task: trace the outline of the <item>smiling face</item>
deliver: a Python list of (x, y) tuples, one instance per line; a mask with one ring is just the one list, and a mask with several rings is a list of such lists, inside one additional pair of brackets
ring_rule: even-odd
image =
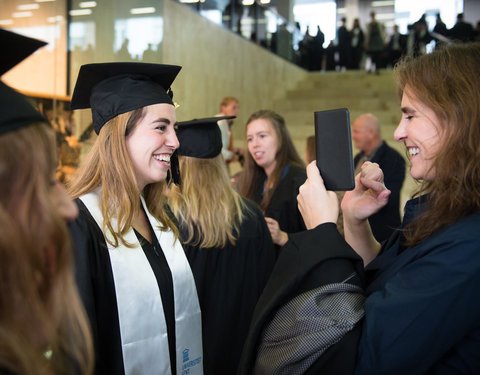
[(276, 162), (276, 154), (279, 147), (279, 143), (277, 135), (272, 125), (269, 120), (260, 118), (250, 122), (247, 127), (247, 144), (249, 152), (257, 165), (263, 168), (268, 177), (272, 173), (275, 168)]
[(147, 106), (144, 109), (144, 115), (126, 139), (126, 145), (128, 153), (133, 165), (138, 187), (141, 192), (146, 185), (165, 180), (170, 166), (170, 158), (173, 152), (178, 148), (179, 144), (174, 128), (176, 117), (174, 106), (164, 103)]
[(442, 142), (440, 130), (440, 121), (433, 111), (408, 92), (408, 86), (404, 91), (401, 104), (402, 114), (402, 118), (395, 131), (394, 136), (397, 141), (403, 141), (407, 149), (410, 156), (411, 167), (410, 171), (411, 175), (414, 179), (422, 179), (428, 181), (432, 181), (435, 176), (435, 171), (433, 167), (434, 160), (437, 153), (442, 148)]

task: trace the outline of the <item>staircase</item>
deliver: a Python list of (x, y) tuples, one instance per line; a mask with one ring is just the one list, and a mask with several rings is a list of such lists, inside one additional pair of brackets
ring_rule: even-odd
[[(387, 70), (382, 70), (379, 75), (369, 74), (362, 71), (314, 73), (308, 74), (307, 78), (294, 89), (287, 92), (284, 98), (275, 102), (272, 109), (281, 114), (285, 119), (291, 135), (299, 153), (303, 158), (305, 146), (305, 139), (310, 135), (314, 135), (314, 111), (345, 107), (349, 109), (352, 123), (356, 117), (363, 113), (370, 112), (379, 118), (383, 138), (403, 155), (406, 155), (403, 143), (396, 142), (393, 137), (393, 133), (401, 117), (400, 108), (400, 102), (398, 98), (392, 72)], [(407, 162), (407, 173), (401, 195), (401, 209), (417, 185), (409, 174), (409, 167)], [(359, 151), (353, 148), (354, 155)]]

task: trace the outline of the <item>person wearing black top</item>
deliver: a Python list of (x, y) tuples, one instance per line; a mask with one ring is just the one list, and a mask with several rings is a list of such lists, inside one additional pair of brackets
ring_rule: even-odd
[[(68, 195), (64, 187), (55, 177), (58, 161), (55, 144), (55, 132), (45, 117), (32, 106), (28, 99), (11, 87), (0, 81), (0, 288), (0, 375), (56, 375), (60, 374), (91, 375), (93, 368), (93, 348), (88, 323), (75, 284), (73, 274), (71, 243), (66, 222), (74, 219), (78, 213), (77, 207)], [(0, 28), (0, 77), (46, 43)]]
[(245, 164), (238, 182), (238, 188), (241, 195), (258, 203), (264, 212), (274, 243), (279, 247), (284, 245), (288, 239), (288, 234), (304, 230), (305, 228), (300, 212), (298, 211), (296, 198), (299, 186), (303, 184), (306, 178), (304, 163), (295, 148), (282, 116), (270, 110), (259, 110), (251, 115), (247, 122), (246, 133), (248, 152), (245, 156)]
[(242, 197), (233, 189), (221, 152), (222, 146), (220, 131), (217, 125), (218, 117), (176, 123), (178, 127), (177, 133), (180, 143), (178, 151), (181, 177), (181, 184), (172, 186), (169, 196), (168, 203), (179, 225), (181, 240), (195, 279), (202, 315), (202, 326), (204, 357), (204, 373), (210, 375), (231, 374), (235, 373), (255, 305), (269, 276), (275, 260), (275, 250), (269, 231), (259, 207), (253, 202)]
[(170, 86), (179, 71), (179, 66), (139, 63), (105, 63), (101, 64), (88, 64), (81, 67), (72, 98), (72, 109), (91, 108), (94, 128), (98, 136), (92, 149), (69, 187), (69, 192), (76, 200), (80, 210), (79, 218), (70, 225), (75, 250), (77, 283), (92, 327), (96, 352), (96, 374), (180, 374), (187, 369), (190, 374), (202, 374), (201, 316), (193, 275), (178, 238), (178, 232), (165, 208), (165, 182), (169, 174), (178, 183), (178, 171), (173, 154), (179, 145), (174, 128), (176, 117)]

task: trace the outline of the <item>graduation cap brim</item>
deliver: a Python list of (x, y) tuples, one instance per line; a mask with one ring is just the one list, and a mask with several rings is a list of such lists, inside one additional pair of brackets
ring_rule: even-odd
[(222, 143), (221, 132), (218, 126), (218, 121), (232, 119), (237, 116), (222, 116), (220, 117), (213, 117), (197, 119), (176, 123), (177, 129), (177, 134), (180, 144), (178, 151), (178, 155), (199, 158), (213, 158), (220, 154), (222, 147)]
[(214, 124), (221, 120), (225, 120), (234, 119), (237, 117), (235, 116), (215, 116), (217, 117), (202, 118), (198, 119), (194, 119), (186, 121), (178, 122), (176, 124), (178, 128), (186, 126), (199, 125), (203, 125)]
[(4, 29), (0, 29), (0, 50), (2, 51), (0, 61), (0, 76), (2, 75), (18, 64), (34, 52), (41, 47), (46, 45), (47, 43), (39, 40), (21, 35)]
[(182, 67), (171, 65), (129, 62), (125, 63), (120, 62), (116, 63), (101, 63), (81, 65), (71, 102), (71, 109), (79, 109), (92, 108), (92, 116), (95, 130), (98, 134), (101, 128), (106, 122), (120, 114), (150, 105), (160, 103), (166, 103), (173, 104), (170, 87)]

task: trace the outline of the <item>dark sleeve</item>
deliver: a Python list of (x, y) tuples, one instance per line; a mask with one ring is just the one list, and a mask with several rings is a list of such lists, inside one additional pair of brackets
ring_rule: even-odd
[[(250, 375), (255, 362), (258, 343), (262, 332), (264, 328), (278, 308), (296, 296), (304, 292), (320, 286), (335, 282), (341, 282), (356, 272), (359, 277), (359, 284), (363, 287), (363, 264), (361, 258), (354, 252), (337, 231), (335, 223), (327, 223), (310, 230), (290, 235), (289, 240), (282, 250), (264, 290), (256, 306), (243, 352), (239, 368), (238, 375)], [(356, 352), (356, 345), (353, 350)]]
[(271, 199), (270, 203), (265, 212), (265, 216), (275, 219), (279, 224), (280, 229), (288, 234), (306, 230), (306, 227), (300, 212), (298, 209), (297, 197), (299, 193), (299, 187), (306, 181), (306, 173), (304, 168), (294, 166), (290, 166), (290, 169), (286, 176), (280, 181)]
[(76, 203), (79, 209), (79, 215), (77, 219), (69, 224), (73, 245), (75, 265), (75, 278), (78, 290), (90, 323), (95, 349), (95, 374), (124, 374), (119, 324), (118, 323), (118, 315), (112, 271), (107, 248), (103, 234), (93, 218), (81, 200), (77, 198)]
[(255, 203), (251, 201), (245, 200), (252, 213), (253, 221), (255, 225), (257, 233), (257, 241), (258, 241), (256, 254), (261, 272), (261, 277), (259, 280), (259, 290), (262, 291), (271, 273), (276, 260), (276, 256), (277, 252), (272, 240), (271, 235), (260, 207)]
[(413, 261), (406, 263), (383, 282), (368, 296), (365, 305), (366, 318), (363, 325), (363, 333), (360, 342), (356, 375), (392, 374), (480, 374), (480, 327), (479, 323), (480, 309), (480, 255), (480, 239), (471, 237), (466, 239), (464, 231), (458, 230), (449, 233), (446, 241), (422, 245), (426, 250), (419, 248), (406, 249), (424, 254)]
[(77, 219), (69, 224), (69, 227), (72, 239), (75, 259), (75, 279), (80, 296), (86, 310), (91, 321), (95, 321), (95, 303), (93, 298), (94, 294), (93, 278), (89, 254), (94, 247), (99, 247), (95, 243), (94, 233), (92, 233), (91, 227), (96, 224), (91, 217), (81, 200), (77, 199), (75, 202), (79, 209), (79, 215)]
[(269, 231), (262, 213), (258, 205), (251, 201), (242, 199), (246, 206), (243, 210), (244, 217), (235, 244), (228, 243), (222, 248), (201, 248), (191, 245), (183, 245), (195, 279), (202, 315), (203, 352), (204, 374), (234, 374), (237, 368), (241, 353), (255, 306), (271, 272), (275, 261), (275, 251)]

